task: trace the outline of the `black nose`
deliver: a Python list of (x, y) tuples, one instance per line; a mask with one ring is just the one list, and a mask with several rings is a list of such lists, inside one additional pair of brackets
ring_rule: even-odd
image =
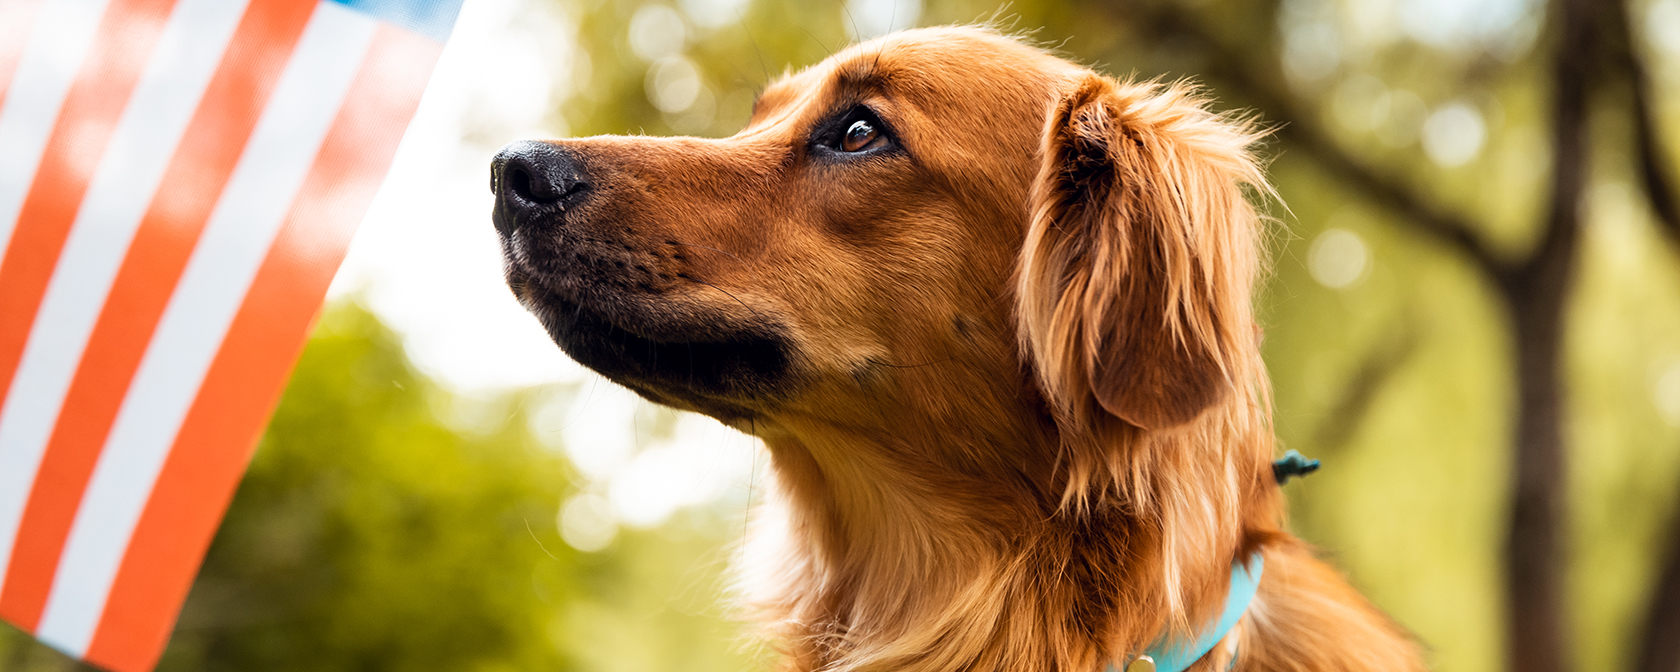
[(506, 146), (493, 158), (491, 188), (497, 199), (493, 220), (498, 231), (507, 234), (523, 226), (529, 225), (543, 216), (556, 214), (578, 200), (590, 187), (583, 168), (570, 151), (552, 144), (538, 141), (517, 141)]

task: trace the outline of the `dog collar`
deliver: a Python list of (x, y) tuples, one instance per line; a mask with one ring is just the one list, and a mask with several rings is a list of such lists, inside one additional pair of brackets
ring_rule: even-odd
[[(1226, 636), (1246, 612), (1256, 594), (1263, 571), (1263, 557), (1256, 551), (1247, 561), (1233, 564), (1225, 606), (1212, 628), (1205, 631), (1192, 642), (1157, 641), (1146, 653), (1131, 660), (1125, 668), (1125, 672), (1181, 672), (1206, 655)], [(1121, 672), (1111, 666), (1107, 672)]]

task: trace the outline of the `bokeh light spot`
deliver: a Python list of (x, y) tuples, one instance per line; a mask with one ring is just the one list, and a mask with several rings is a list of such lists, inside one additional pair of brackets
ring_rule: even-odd
[(1314, 279), (1324, 286), (1337, 289), (1349, 287), (1364, 277), (1369, 267), (1370, 256), (1368, 248), (1360, 236), (1348, 230), (1337, 228), (1330, 228), (1319, 234), (1310, 246), (1308, 257), (1308, 268)]
[(685, 47), (686, 35), (686, 25), (681, 15), (670, 7), (658, 4), (650, 4), (642, 7), (633, 15), (629, 27), (629, 40), (633, 52), (642, 59), (651, 62), (682, 53)]
[(680, 0), (679, 4), (693, 22), (703, 28), (714, 29), (744, 21), (744, 16), (749, 0)]
[(1298, 84), (1317, 82), (1334, 73), (1341, 63), (1341, 40), (1334, 27), (1329, 22), (1315, 21), (1289, 29), (1286, 33), (1285, 44), (1282, 56), (1285, 73)]
[(1654, 47), (1671, 56), (1680, 56), (1680, 0), (1658, 0), (1649, 5), (1647, 12), (1647, 19), (1645, 23), (1647, 38)]
[(668, 56), (655, 62), (649, 69), (645, 83), (648, 99), (656, 108), (666, 113), (680, 113), (690, 108), (699, 97), (702, 86), (699, 70), (692, 61), (681, 56)]
[(1432, 114), (1424, 124), (1423, 142), (1426, 152), (1435, 163), (1444, 167), (1457, 167), (1469, 162), (1479, 154), (1486, 137), (1486, 129), (1482, 116), (1475, 108), (1463, 103), (1451, 103), (1440, 108)]
[(611, 505), (603, 498), (594, 494), (584, 493), (572, 497), (561, 508), (557, 521), (562, 539), (571, 547), (582, 552), (595, 552), (607, 548), (617, 536), (618, 523)]
[(1670, 365), (1664, 373), (1658, 377), (1653, 390), (1653, 401), (1666, 423), (1673, 427), (1680, 428), (1680, 361)]
[(922, 0), (847, 0), (845, 7), (844, 26), (854, 39), (866, 39), (886, 34), (893, 31), (915, 27), (922, 12)]

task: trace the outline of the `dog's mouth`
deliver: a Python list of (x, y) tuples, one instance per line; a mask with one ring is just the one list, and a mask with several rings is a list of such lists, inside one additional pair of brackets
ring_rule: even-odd
[(689, 408), (722, 418), (748, 418), (765, 403), (780, 397), (790, 383), (790, 348), (785, 329), (770, 319), (757, 317), (747, 322), (723, 316), (696, 303), (657, 296), (626, 293), (611, 287), (593, 286), (578, 292), (579, 277), (570, 277), (558, 284), (509, 260), (507, 279), (516, 296), (539, 320), (557, 345), (574, 360), (658, 403)]
[(501, 241), (507, 282), (520, 302), (537, 317), (556, 344), (573, 359), (658, 403), (700, 411), (721, 419), (746, 419), (784, 395), (790, 383), (791, 330), (769, 310), (754, 309), (740, 292), (730, 292), (706, 278), (707, 268), (690, 257), (697, 249), (736, 256), (708, 246), (687, 244), (662, 233), (672, 215), (648, 215), (644, 190), (617, 177), (612, 163), (562, 143), (525, 141), (509, 144), (492, 161), (492, 190), (498, 198), (491, 217)]

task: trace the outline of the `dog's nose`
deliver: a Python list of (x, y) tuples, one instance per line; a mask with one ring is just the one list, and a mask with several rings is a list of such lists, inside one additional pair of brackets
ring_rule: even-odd
[(549, 143), (537, 141), (517, 141), (506, 146), (493, 158), (491, 188), (498, 201), (493, 218), (497, 230), (506, 234), (532, 221), (536, 210), (547, 208), (562, 210), (570, 203), (576, 201), (590, 186), (582, 166), (568, 150)]

